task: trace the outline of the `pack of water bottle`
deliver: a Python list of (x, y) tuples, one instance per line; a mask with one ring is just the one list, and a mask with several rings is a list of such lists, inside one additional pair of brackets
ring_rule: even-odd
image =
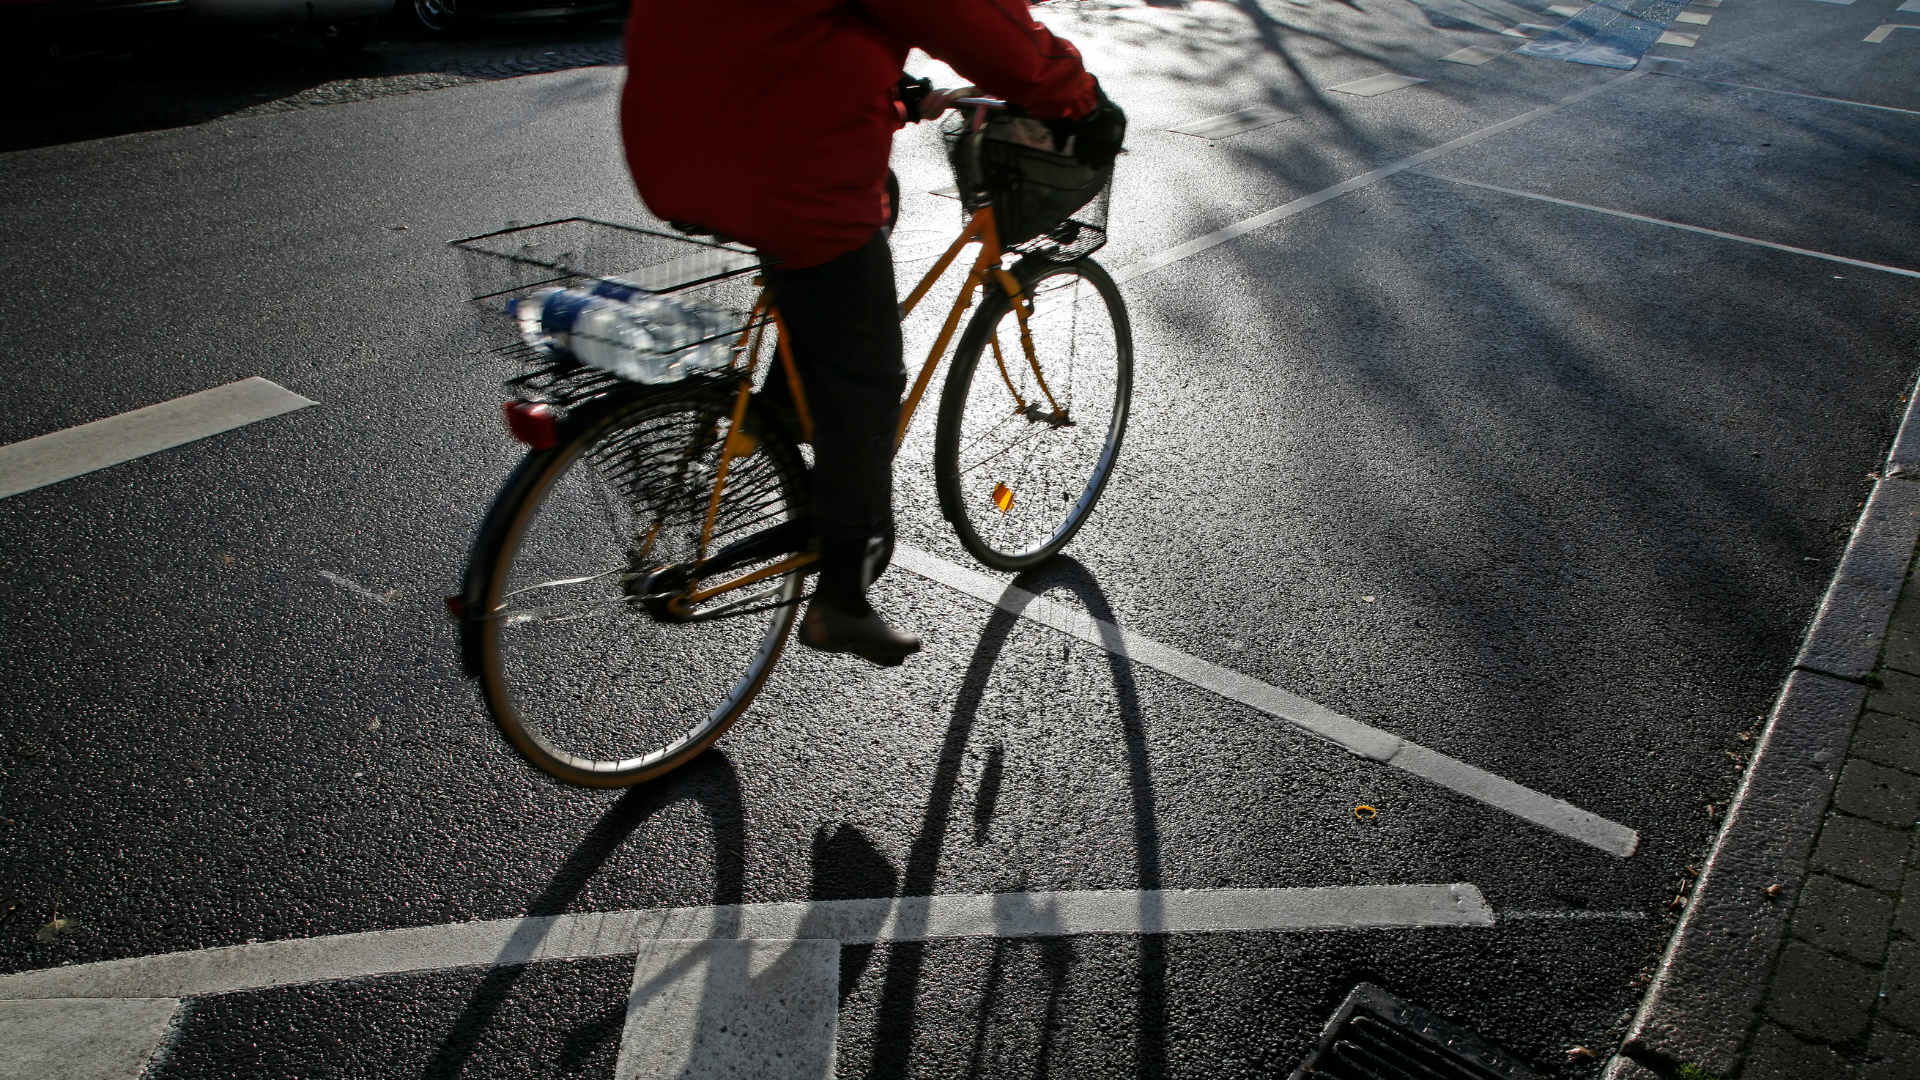
[(726, 311), (705, 303), (662, 295), (618, 279), (598, 279), (591, 287), (546, 289), (508, 301), (508, 312), (526, 343), (548, 354), (566, 353), (582, 364), (609, 372), (623, 379), (646, 384), (672, 383), (695, 373), (725, 368), (732, 361), (731, 332), (737, 329), (737, 320)]

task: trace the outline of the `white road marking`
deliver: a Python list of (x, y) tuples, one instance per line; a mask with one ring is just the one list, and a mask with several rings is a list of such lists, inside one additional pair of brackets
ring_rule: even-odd
[(46, 998), (37, 1000), (0, 1001), (0, 1076), (12, 1080), (130, 1080), (140, 1077), (171, 1028), (179, 1003), (173, 999), (126, 998), (117, 1000)]
[(1666, 31), (1656, 40), (1656, 44), (1661, 44), (1692, 48), (1696, 45), (1699, 35), (1672, 31)]
[(184, 997), (419, 971), (635, 954), (651, 940), (724, 938), (827, 939), (849, 944), (954, 938), (1237, 931), (1301, 931), (1494, 926), (1493, 912), (1472, 884), (1250, 889), (1059, 891), (645, 909), (464, 923), (317, 937), (163, 954), (0, 975), (0, 999)]
[(1583, 12), (1590, 5), (1582, 4), (1578, 5), (1570, 4), (1557, 4), (1547, 7), (1546, 13), (1570, 18)]
[(1650, 917), (1643, 911), (1538, 910), (1507, 910), (1499, 913), (1499, 920), (1560, 920), (1645, 921)]
[(893, 563), (926, 578), (1288, 722), (1349, 752), (1411, 773), (1550, 830), (1622, 858), (1633, 855), (1640, 838), (1634, 830), (1333, 711), (1306, 698), (1211, 663), (1094, 617), (1076, 608), (1040, 597), (1000, 580), (910, 547), (897, 547)]
[(1537, 24), (1531, 24), (1521, 23), (1500, 32), (1504, 36), (1520, 37), (1531, 39), (1552, 31), (1554, 27)]
[(1869, 43), (1883, 43), (1897, 29), (1920, 29), (1920, 26), (1905, 24), (1882, 24), (1874, 30), (1863, 40)]
[(317, 404), (264, 378), (254, 377), (0, 447), (0, 498), (10, 497), (289, 412)]
[(1211, 140), (1221, 139), (1247, 131), (1297, 118), (1297, 114), (1265, 106), (1256, 105), (1225, 114), (1194, 121), (1168, 130), (1174, 132)]
[(1781, 251), (1912, 278), (1920, 278), (1920, 271), (1884, 265), (1685, 224), (1500, 186), (1422, 171), (1416, 175), (1447, 182), (1560, 205)]
[(318, 574), (337, 586), (374, 603), (384, 605), (388, 599), (345, 576), (328, 571), (322, 570)]
[(1325, 88), (1332, 91), (1363, 97), (1379, 96), (1422, 83), (1428, 80), (1392, 73), (1386, 73)]
[[(1761, 92), (1778, 94), (1883, 111), (1889, 111), (1914, 116), (1920, 116), (1920, 111), (1801, 93), (1705, 79), (1668, 73), (1680, 77), (1707, 84)], [(1920, 4), (1920, 0), (1910, 0), (1911, 3)]]
[(1469, 46), (1439, 58), (1443, 61), (1472, 66), (1479, 66), (1506, 54), (1509, 50), (1488, 46)]
[(1215, 247), (1450, 152), (1479, 142), (1592, 97), (1614, 87), (1644, 76), (1645, 72), (1636, 70), (1488, 127), (1359, 175), (1342, 182), (1188, 241), (1111, 274), (1116, 282), (1125, 283)]
[(615, 1073), (616, 1080), (827, 1080), (835, 1074), (840, 942), (831, 940), (733, 940), (647, 942), (638, 954)]
[(1920, 12), (1920, 0), (1905, 0), (1906, 1), (1894, 10), (1897, 12)]
[(1841, 5), (1851, 5), (1855, 0), (1816, 0), (1816, 2), (1820, 2)]
[(1682, 11), (1675, 16), (1675, 22), (1696, 25), (1706, 25), (1711, 22), (1712, 16), (1708, 14), (1689, 11)]

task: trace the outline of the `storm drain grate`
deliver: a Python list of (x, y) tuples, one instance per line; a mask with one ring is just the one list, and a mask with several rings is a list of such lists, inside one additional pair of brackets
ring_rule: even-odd
[(1329, 1022), (1316, 1049), (1291, 1076), (1293, 1080), (1537, 1080), (1537, 1075), (1469, 1032), (1443, 1020), (1424, 1009), (1398, 999), (1372, 985), (1358, 983)]

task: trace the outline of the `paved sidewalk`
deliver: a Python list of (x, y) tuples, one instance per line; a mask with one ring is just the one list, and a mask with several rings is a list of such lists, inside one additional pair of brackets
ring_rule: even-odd
[(1912, 1080), (1920, 1075), (1920, 748), (1920, 585), (1912, 572), (1920, 539), (1920, 411), (1910, 404), (1902, 429), (1765, 729), (1729, 815), (1620, 1054), (1605, 1069), (1607, 1080), (1738, 1078), (1742, 1080)]
[(1760, 1025), (1748, 1043), (1741, 1080), (1778, 1080), (1850, 1076), (1880, 1080), (1910, 1080), (1920, 1076), (1920, 847), (1916, 847), (1916, 817), (1920, 817), (1920, 589), (1910, 577), (1892, 622), (1880, 668), (1868, 679), (1869, 692), (1805, 877), (1782, 893), (1796, 893), (1786, 942), (1773, 969)]

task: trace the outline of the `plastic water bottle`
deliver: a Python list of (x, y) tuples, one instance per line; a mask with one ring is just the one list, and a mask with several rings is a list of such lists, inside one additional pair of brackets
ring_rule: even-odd
[(724, 368), (732, 361), (729, 337), (733, 322), (724, 312), (709, 305), (661, 296), (630, 283), (612, 279), (598, 282), (590, 289), (548, 289), (509, 302), (509, 311), (527, 342), (544, 351), (569, 353), (580, 363), (610, 372), (623, 379), (648, 384), (674, 382), (696, 372)]

